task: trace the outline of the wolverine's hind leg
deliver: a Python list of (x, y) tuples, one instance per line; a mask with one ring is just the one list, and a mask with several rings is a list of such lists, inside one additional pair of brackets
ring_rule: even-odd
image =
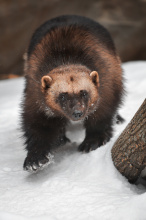
[(116, 123), (118, 124), (122, 124), (125, 120), (123, 117), (118, 114), (116, 116)]

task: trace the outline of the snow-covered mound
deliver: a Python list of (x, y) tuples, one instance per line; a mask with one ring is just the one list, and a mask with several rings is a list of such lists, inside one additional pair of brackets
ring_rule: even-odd
[[(126, 220), (146, 220), (146, 187), (140, 184), (136, 185), (130, 185), (126, 179), (117, 171), (113, 165), (111, 157), (111, 149), (115, 141), (121, 132), (125, 127), (144, 100), (146, 93), (146, 62), (131, 62), (123, 64), (123, 68), (126, 80), (127, 95), (123, 106), (119, 112), (126, 120), (124, 124), (115, 126), (115, 131), (114, 136), (111, 141), (104, 146), (87, 154), (77, 152), (77, 147), (75, 143), (56, 153), (54, 159), (56, 161), (44, 170), (36, 174), (30, 174), (22, 170), (23, 163), (26, 153), (23, 148), (23, 140), (19, 137), (21, 136), (19, 119), (20, 105), (24, 83), (24, 78), (6, 80), (0, 81), (0, 172), (0, 220), (24, 220), (28, 219), (43, 220)], [(84, 132), (80, 133), (76, 131), (74, 139), (75, 140), (84, 138)]]

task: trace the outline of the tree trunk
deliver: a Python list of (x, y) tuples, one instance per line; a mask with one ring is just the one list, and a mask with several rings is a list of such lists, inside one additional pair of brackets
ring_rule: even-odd
[(119, 172), (127, 178), (128, 178), (129, 182), (133, 183), (137, 180), (140, 175), (142, 170), (146, 167), (146, 98), (143, 103), (134, 116), (131, 121), (124, 130), (115, 143), (112, 149), (112, 158), (115, 166), (119, 171)]

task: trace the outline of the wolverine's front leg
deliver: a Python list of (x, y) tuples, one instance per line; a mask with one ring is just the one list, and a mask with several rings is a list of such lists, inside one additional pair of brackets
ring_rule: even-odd
[(48, 119), (44, 119), (46, 120), (44, 122), (41, 118), (41, 123), (34, 121), (30, 125), (29, 123), (25, 121), (25, 125), (24, 127), (26, 142), (25, 141), (26, 147), (27, 152), (28, 150), (27, 156), (25, 160), (23, 165), (24, 169), (28, 171), (35, 172), (38, 170), (43, 168), (52, 162), (53, 157), (50, 152), (56, 147), (60, 145), (64, 144), (65, 122), (63, 119), (57, 118), (52, 118)]
[(109, 141), (112, 136), (112, 124), (111, 120), (107, 119), (101, 120), (103, 121), (97, 120), (90, 120), (92, 119), (85, 121), (86, 135), (84, 141), (79, 145), (78, 150), (80, 151), (89, 152), (89, 151), (97, 149), (99, 147)]

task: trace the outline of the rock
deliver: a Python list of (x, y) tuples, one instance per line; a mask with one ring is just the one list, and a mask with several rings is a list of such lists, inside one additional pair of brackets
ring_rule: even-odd
[(27, 48), (32, 34), (37, 27), (45, 21), (53, 17), (64, 14), (76, 14), (86, 16), (98, 21), (108, 29), (114, 40), (122, 61), (134, 60), (138, 59), (139, 60), (146, 59), (146, 42), (145, 38), (146, 34), (146, 0), (129, 0), (125, 1), (121, 0), (113, 0), (109, 1), (105, 0), (89, 0), (91, 1), (83, 0), (40, 0), (34, 0), (28, 1), (24, 0), (18, 1), (20, 0), (9, 1), (1, 0), (0, 7), (0, 76), (9, 73), (21, 75), (23, 74), (23, 55)]

